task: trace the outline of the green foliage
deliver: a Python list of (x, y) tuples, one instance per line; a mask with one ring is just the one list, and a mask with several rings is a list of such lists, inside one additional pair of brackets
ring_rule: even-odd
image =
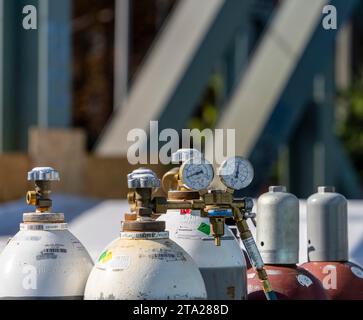
[(348, 153), (360, 175), (361, 179), (363, 179), (363, 76), (360, 76), (349, 89), (340, 96), (340, 101), (337, 114), (338, 126), (337, 131), (345, 146)]
[(208, 86), (200, 104), (197, 109), (197, 111), (193, 117), (189, 120), (188, 124), (188, 128), (193, 129), (197, 129), (202, 130), (208, 128), (212, 129), (216, 126), (218, 118), (218, 106), (220, 99), (223, 94), (224, 85), (222, 76), (218, 73), (214, 73), (211, 77), (209, 81)]

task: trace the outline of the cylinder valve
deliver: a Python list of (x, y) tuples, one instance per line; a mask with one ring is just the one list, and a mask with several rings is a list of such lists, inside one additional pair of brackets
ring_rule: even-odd
[(35, 185), (35, 191), (28, 191), (26, 198), (28, 204), (36, 207), (36, 212), (50, 212), (52, 207), (52, 200), (50, 199), (51, 189), (51, 181), (59, 181), (60, 177), (58, 171), (50, 167), (38, 167), (28, 172), (28, 181), (34, 181)]
[(132, 214), (125, 214), (125, 221), (122, 223), (123, 231), (147, 231), (160, 232), (165, 230), (165, 222), (153, 220), (153, 196), (152, 196), (154, 189), (159, 188), (161, 184), (159, 179), (152, 170), (141, 168), (134, 171), (127, 176), (128, 182), (128, 186), (132, 191), (128, 194), (128, 198), (131, 205)]

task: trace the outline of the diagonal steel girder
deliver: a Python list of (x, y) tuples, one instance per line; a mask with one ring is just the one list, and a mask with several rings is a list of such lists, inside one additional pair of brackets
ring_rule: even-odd
[(147, 131), (151, 120), (159, 120), (159, 129), (170, 128), (180, 130), (184, 128), (186, 122), (192, 114), (205, 88), (214, 65), (226, 50), (237, 30), (246, 21), (247, 9), (250, 0), (182, 0), (169, 19), (141, 69), (130, 91), (128, 100), (123, 107), (115, 112), (97, 144), (95, 152), (104, 156), (118, 156), (127, 154), (128, 147), (127, 136), (131, 129), (139, 128)]
[[(357, 1), (353, 0), (344, 1), (337, 0), (329, 2), (336, 7), (338, 15), (338, 28), (335, 30), (325, 30), (319, 22), (314, 34), (305, 50), (284, 91), (268, 120), (250, 155), (251, 160), (262, 174), (257, 174), (254, 184), (251, 187), (251, 191), (257, 192), (259, 188), (262, 184), (275, 160), (277, 159), (279, 146), (288, 143), (291, 136), (298, 124), (312, 98), (313, 92), (313, 84), (315, 76), (323, 70), (325, 65), (329, 63), (329, 59), (335, 55), (335, 47), (334, 45), (339, 29), (350, 16)], [(336, 150), (337, 154), (337, 163), (344, 157), (344, 152), (341, 148)], [(356, 193), (346, 196), (357, 197)], [(344, 167), (348, 170), (352, 166)], [(356, 190), (360, 190), (357, 184)]]
[[(284, 2), (274, 18), (247, 70), (225, 110), (225, 115), (218, 124), (218, 128), (236, 129), (236, 153), (249, 157), (255, 168), (255, 180), (246, 193), (256, 194), (263, 183), (278, 155), (279, 146), (287, 143), (298, 123), (307, 105), (312, 96), (314, 76), (320, 71), (328, 56), (334, 55), (333, 45), (339, 28), (349, 17), (357, 1), (353, 0), (343, 1), (290, 0)], [(338, 13), (338, 30), (326, 30), (321, 26), (323, 5), (334, 4)]]

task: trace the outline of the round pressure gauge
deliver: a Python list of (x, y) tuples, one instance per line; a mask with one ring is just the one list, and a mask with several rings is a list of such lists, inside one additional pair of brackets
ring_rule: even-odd
[(254, 171), (251, 163), (247, 160), (241, 157), (232, 157), (223, 162), (219, 169), (218, 174), (220, 177), (223, 184), (227, 187), (236, 190), (240, 190), (250, 185), (254, 177)]
[(191, 190), (199, 191), (205, 189), (207, 189), (213, 180), (214, 176), (214, 171), (213, 167), (211, 163), (204, 159), (196, 159), (192, 158), (183, 163), (180, 169), (180, 175), (183, 185), (187, 188)]

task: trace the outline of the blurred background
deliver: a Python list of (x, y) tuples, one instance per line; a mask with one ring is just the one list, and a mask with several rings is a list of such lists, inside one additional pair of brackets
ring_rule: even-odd
[[(22, 211), (23, 197), (28, 187), (25, 174), (32, 166), (53, 166), (60, 171), (62, 181), (54, 186), (59, 196), (60, 210), (64, 203), (72, 203), (70, 218), (76, 217), (109, 199), (123, 199), (127, 192), (125, 175), (134, 168), (127, 161), (127, 133), (134, 128), (149, 129), (149, 120), (159, 120), (159, 129), (172, 128), (180, 131), (184, 128), (220, 128), (236, 130), (236, 152), (250, 159), (255, 169), (255, 181), (243, 194), (255, 197), (266, 191), (269, 185), (286, 185), (289, 191), (304, 199), (315, 192), (318, 185), (333, 185), (353, 203), (357, 211), (363, 194), (363, 2), (358, 0), (146, 0), (0, 0), (0, 203), (0, 234), (5, 236), (16, 230)], [(24, 30), (22, 23), (25, 15), (21, 12), (26, 4), (37, 7), (37, 30)], [(325, 5), (332, 5), (336, 8), (337, 28), (324, 28), (323, 20), (327, 15), (322, 12)], [(18, 212), (12, 230), (4, 221), (10, 212)], [(123, 210), (111, 200), (115, 217)], [(153, 165), (153, 169), (160, 174), (169, 168)], [(353, 240), (358, 246), (361, 237), (357, 235)]]

